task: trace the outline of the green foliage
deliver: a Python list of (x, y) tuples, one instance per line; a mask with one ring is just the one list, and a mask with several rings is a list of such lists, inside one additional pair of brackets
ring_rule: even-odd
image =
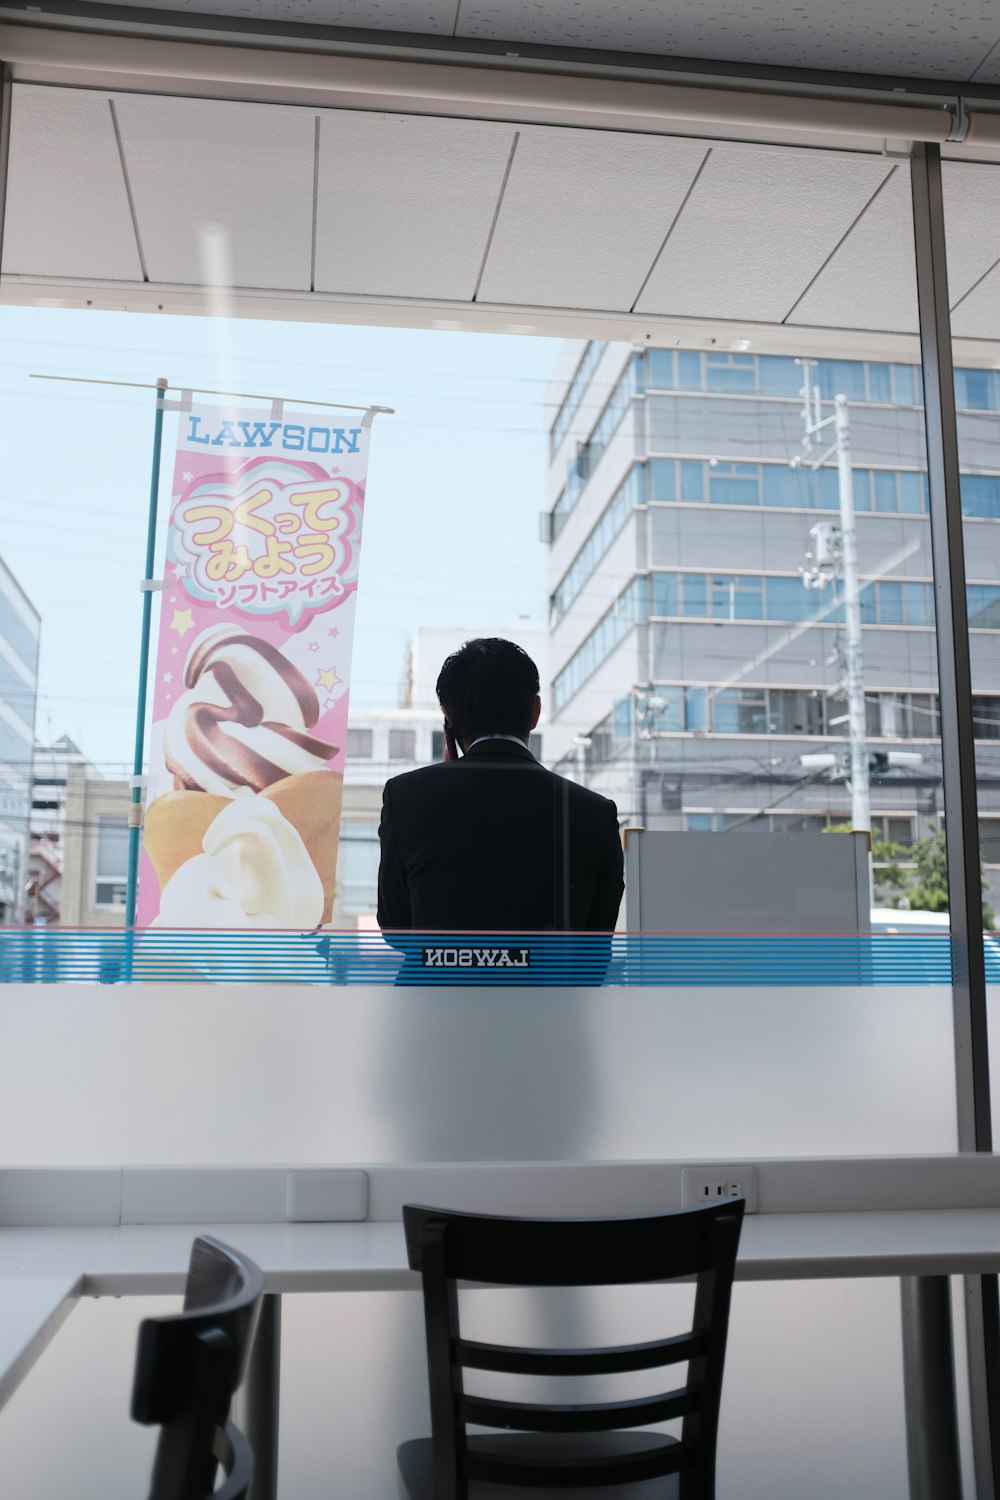
[[(872, 837), (874, 904), (895, 909), (905, 908), (916, 911), (948, 912), (949, 903), (945, 833), (943, 829), (908, 846), (889, 841), (874, 833)], [(983, 903), (983, 922), (985, 930), (992, 930), (996, 921), (992, 907)], [(851, 832), (851, 824), (841, 823), (827, 827), (827, 832)]]

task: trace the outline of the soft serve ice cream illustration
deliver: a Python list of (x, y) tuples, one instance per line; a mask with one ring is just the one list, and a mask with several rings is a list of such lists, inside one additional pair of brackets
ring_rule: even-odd
[(331, 919), (339, 838), (350, 675), (372, 410), (287, 410), (279, 399), (267, 409), (193, 402), (190, 393), (178, 405), (177, 441), (153, 689), (149, 790), (144, 816), (137, 926), (311, 929)]
[(304, 675), (279, 649), (237, 624), (223, 623), (203, 631), (190, 647), (184, 673), (184, 687), (163, 727), (162, 756), (175, 788), (154, 798), (146, 810), (144, 842), (160, 884), (160, 924), (169, 926), (278, 927), (312, 928), (329, 918), (332, 907), (343, 777), (326, 766), (339, 747), (310, 733), (319, 716), (319, 699)]

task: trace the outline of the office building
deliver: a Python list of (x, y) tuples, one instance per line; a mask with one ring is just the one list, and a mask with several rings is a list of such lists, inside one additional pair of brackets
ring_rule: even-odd
[(27, 864), (33, 742), (36, 707), (40, 617), (8, 567), (0, 559), (0, 925), (23, 920)]
[[(846, 780), (845, 627), (840, 585), (807, 589), (803, 576), (840, 520), (837, 464), (829, 435), (804, 454), (801, 384), (808, 367), (826, 418), (838, 393), (848, 397), (873, 830), (905, 846), (938, 829), (942, 804), (934, 609), (919, 369), (874, 357), (822, 359), (807, 367), (793, 357), (727, 349), (638, 349), (625, 342), (567, 347), (554, 385), (547, 516), (552, 680), (549, 750), (561, 768), (616, 798), (624, 822), (671, 829), (799, 829), (849, 821), (852, 803)], [(956, 374), (981, 821), (994, 892), (1000, 881), (1000, 688), (994, 669), (1000, 600), (1000, 382), (991, 369), (960, 369)], [(820, 768), (801, 757), (825, 753), (837, 764)]]

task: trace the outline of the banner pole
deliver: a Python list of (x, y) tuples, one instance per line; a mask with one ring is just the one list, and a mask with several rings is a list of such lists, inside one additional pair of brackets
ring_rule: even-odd
[(153, 591), (151, 587), (155, 562), (158, 502), (164, 404), (168, 381), (162, 377), (156, 381), (156, 401), (148, 515), (146, 556), (143, 586), (142, 617), (135, 739), (129, 823), (129, 835), (125, 922), (129, 935), (126, 945), (126, 980), (130, 982), (132, 977), (133, 936), (135, 927), (142, 824), (142, 778)]

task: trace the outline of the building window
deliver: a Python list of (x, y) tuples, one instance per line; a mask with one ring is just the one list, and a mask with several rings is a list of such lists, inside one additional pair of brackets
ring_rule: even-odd
[(346, 756), (348, 760), (357, 759), (371, 759), (373, 755), (373, 729), (349, 728), (347, 734)]
[(607, 344), (605, 341), (590, 341), (585, 348), (576, 371), (551, 428), (550, 445), (553, 454), (558, 448), (566, 435)]
[(413, 761), (416, 757), (416, 731), (411, 729), (389, 729), (388, 753), (390, 761)]
[(377, 904), (377, 884), (380, 850), (377, 825), (373, 823), (346, 821), (342, 825), (337, 865), (338, 905), (345, 914), (353, 914), (374, 912)]
[(128, 862), (128, 823), (126, 819), (106, 817), (99, 817), (97, 825), (96, 871), (94, 905), (99, 908), (120, 908), (125, 906)]
[(984, 863), (988, 865), (1000, 865), (1000, 818), (980, 818), (979, 823), (980, 853)]
[(445, 742), (445, 735), (443, 730), (433, 730), (431, 737), (431, 757), (432, 761), (438, 761), (443, 760), (444, 756)]

